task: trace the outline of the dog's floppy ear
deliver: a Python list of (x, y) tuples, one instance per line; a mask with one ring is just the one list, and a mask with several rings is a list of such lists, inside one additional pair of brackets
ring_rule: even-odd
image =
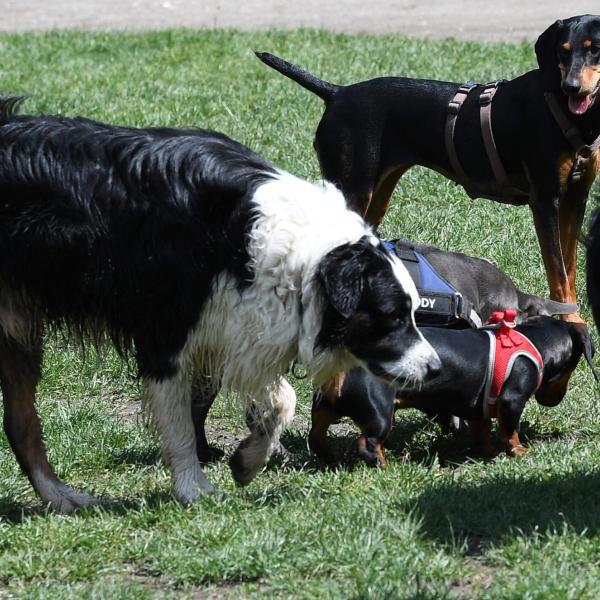
[(334, 309), (344, 318), (349, 318), (356, 312), (361, 298), (364, 285), (364, 274), (366, 266), (365, 256), (366, 252), (366, 247), (362, 242), (351, 244), (345, 244), (336, 248), (328, 253), (320, 262), (316, 276), (322, 285), (328, 300)]
[(535, 45), (535, 51), (542, 78), (542, 83), (545, 91), (550, 91), (560, 88), (561, 82), (561, 75), (558, 67), (557, 38), (558, 32), (563, 28), (563, 20), (558, 20), (539, 36)]
[(569, 304), (556, 301), (535, 296), (530, 296), (522, 310), (526, 313), (527, 317), (540, 316), (548, 316), (574, 314), (579, 310), (579, 306), (576, 304)]
[(593, 358), (595, 354), (595, 346), (591, 335), (586, 325), (581, 323), (574, 323), (573, 326), (578, 341), (581, 345), (582, 352), (586, 361), (590, 367), (591, 370), (597, 383), (600, 382), (599, 377), (593, 365)]

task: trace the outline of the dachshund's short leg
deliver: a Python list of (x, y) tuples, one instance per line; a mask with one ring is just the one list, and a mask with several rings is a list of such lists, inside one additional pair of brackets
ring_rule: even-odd
[(500, 402), (498, 409), (498, 417), (499, 435), (503, 446), (508, 456), (513, 457), (520, 457), (526, 453), (527, 449), (522, 446), (520, 441), (518, 432), (520, 415), (516, 415), (513, 411), (510, 406), (507, 406)]
[[(378, 467), (382, 469), (388, 469), (388, 463), (383, 452), (383, 438), (379, 436), (369, 436), (363, 433), (359, 438), (358, 441), (359, 454), (368, 465), (374, 467)], [(383, 437), (387, 437), (386, 433)]]
[(498, 454), (492, 442), (491, 435), (491, 419), (482, 419), (480, 420), (469, 420), (468, 423), (471, 429), (477, 450), (484, 458), (493, 458)]
[(328, 398), (322, 390), (316, 390), (313, 394), (313, 400), (311, 414), (311, 428), (308, 437), (308, 444), (311, 451), (321, 460), (328, 463), (332, 462), (333, 458), (327, 440), (327, 433), (330, 426), (340, 420), (341, 416), (331, 405)]
[(527, 401), (534, 392), (537, 385), (538, 377), (537, 369), (531, 361), (524, 357), (517, 357), (514, 363), (510, 374), (504, 385), (497, 402), (497, 408), (499, 435), (506, 453), (512, 457), (523, 455), (527, 451), (521, 444), (518, 433), (520, 418), (525, 408)]
[(241, 485), (249, 484), (266, 462), (278, 445), (281, 434), (285, 427), (290, 424), (293, 418), (296, 404), (296, 396), (292, 387), (284, 378), (280, 378), (277, 382), (266, 388), (260, 396), (250, 401), (247, 408), (249, 415), (247, 419), (250, 429), (250, 434), (241, 442), (230, 460), (230, 467), (235, 481)]
[(54, 473), (47, 459), (43, 444), (41, 426), (35, 407), (35, 397), (36, 387), (40, 377), (41, 351), (41, 342), (37, 339), (34, 344), (21, 345), (17, 343), (3, 341), (0, 347), (0, 384), (2, 388), (4, 408), (4, 428), (9, 442), (22, 469), (43, 501), (55, 510), (66, 513), (78, 508), (97, 504), (98, 500), (92, 496), (78, 492), (61, 482)]
[(212, 376), (198, 375), (194, 379), (192, 385), (192, 418), (196, 435), (196, 451), (200, 462), (205, 463), (213, 462), (222, 458), (224, 453), (221, 449), (209, 446), (206, 436), (205, 424), (208, 413), (219, 391), (220, 385)]

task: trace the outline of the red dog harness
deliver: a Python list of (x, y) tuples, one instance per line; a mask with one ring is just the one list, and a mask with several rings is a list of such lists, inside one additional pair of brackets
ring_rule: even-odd
[(492, 314), (484, 330), (488, 334), (490, 341), (489, 359), (483, 401), (483, 415), (485, 419), (497, 417), (497, 399), (500, 395), (504, 384), (509, 377), (516, 359), (521, 356), (528, 358), (536, 366), (538, 373), (538, 380), (536, 392), (542, 382), (543, 362), (541, 355), (533, 343), (523, 334), (515, 330), (517, 311), (513, 309), (503, 311), (497, 311)]

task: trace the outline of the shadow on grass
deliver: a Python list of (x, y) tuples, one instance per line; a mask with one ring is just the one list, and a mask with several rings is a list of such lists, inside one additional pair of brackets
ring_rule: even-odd
[[(142, 507), (153, 509), (168, 503), (176, 502), (170, 492), (166, 491), (153, 492), (136, 499), (122, 499), (111, 497), (100, 497), (100, 504), (89, 508), (79, 509), (71, 514), (78, 517), (95, 518), (98, 512), (119, 515), (124, 515), (133, 510), (138, 510)], [(28, 518), (44, 516), (56, 513), (36, 499), (34, 504), (23, 504), (9, 497), (0, 497), (0, 523), (19, 524)]]
[(519, 532), (529, 534), (537, 531), (562, 530), (565, 524), (577, 533), (593, 537), (600, 527), (600, 473), (577, 472), (564, 476), (553, 475), (547, 478), (525, 479), (499, 474), (492, 482), (478, 483), (446, 483), (423, 492), (412, 506), (422, 521), (422, 531), (428, 536), (445, 543), (453, 543), (468, 537), (485, 537), (493, 540)]

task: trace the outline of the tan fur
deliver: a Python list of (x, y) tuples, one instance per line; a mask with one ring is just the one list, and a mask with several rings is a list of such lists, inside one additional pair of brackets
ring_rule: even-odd
[(596, 66), (592, 67), (586, 67), (581, 70), (580, 78), (581, 82), (581, 92), (585, 94), (589, 94), (593, 92), (599, 84), (600, 80), (600, 67)]

